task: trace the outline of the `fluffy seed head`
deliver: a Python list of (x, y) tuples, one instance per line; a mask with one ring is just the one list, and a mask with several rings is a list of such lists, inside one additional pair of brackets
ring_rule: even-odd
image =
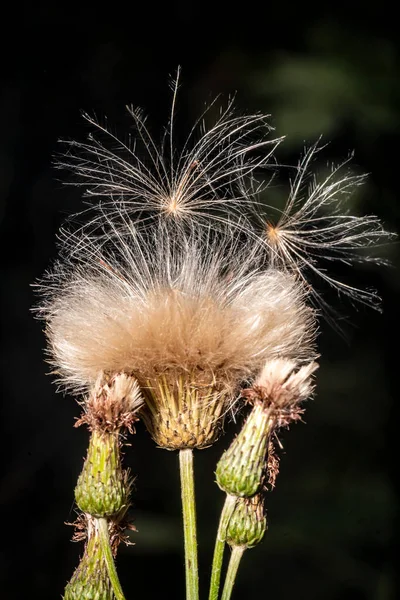
[[(127, 373), (139, 381), (150, 409), (151, 429), (161, 446), (177, 447), (176, 428), (187, 430), (183, 414), (188, 414), (194, 405), (210, 408), (206, 427), (202, 420), (200, 431), (190, 443), (206, 445), (212, 436), (205, 432), (210, 423), (217, 422), (230, 406), (233, 392), (243, 379), (253, 376), (266, 361), (282, 355), (298, 360), (308, 360), (314, 353), (315, 324), (313, 311), (305, 305), (302, 289), (290, 275), (271, 269), (262, 269), (255, 244), (243, 243), (227, 228), (224, 235), (201, 229), (185, 233), (160, 225), (156, 230), (139, 232), (131, 226), (124, 231), (120, 227), (108, 245), (87, 239), (72, 256), (72, 264), (54, 270), (42, 287), (50, 293), (40, 310), (47, 323), (51, 360), (61, 381), (78, 392), (93, 385), (100, 373)], [(171, 431), (155, 432), (155, 423), (161, 412), (165, 423), (172, 421), (176, 424)]]
[(306, 399), (312, 392), (311, 376), (317, 367), (316, 363), (307, 364), (296, 370), (297, 365), (296, 361), (279, 358), (269, 361), (265, 364), (253, 387), (243, 390), (242, 395), (252, 403), (253, 407), (241, 430), (217, 464), (216, 480), (220, 488), (230, 495), (242, 497), (251, 497), (260, 491), (264, 484), (265, 473), (267, 469), (269, 483), (273, 488), (279, 468), (278, 460), (274, 452), (272, 437), (277, 429), (299, 419), (303, 411), (300, 406), (301, 401)]
[(266, 361), (281, 355), (298, 360), (309, 358), (315, 334), (314, 312), (305, 305), (302, 289), (290, 275), (273, 269), (262, 270), (253, 247), (241, 246), (229, 232), (221, 238), (201, 231), (175, 237), (164, 226), (150, 236), (130, 229), (125, 235), (119, 230), (119, 239), (106, 249), (92, 241), (80, 248), (80, 260), (71, 266), (60, 266), (48, 275), (42, 289), (49, 295), (39, 310), (47, 324), (46, 332), (50, 343), (51, 359), (62, 382), (78, 390), (90, 387), (101, 373), (133, 373), (141, 383), (167, 372), (190, 373), (197, 369), (230, 384), (241, 378), (253, 375)]
[(107, 567), (102, 550), (98, 528), (98, 520), (93, 518), (89, 515), (81, 516), (79, 527), (84, 526), (87, 538), (83, 555), (77, 568), (73, 574), (71, 579), (65, 588), (64, 595), (64, 600), (91, 600), (94, 598), (100, 598), (103, 600), (113, 600), (114, 596), (111, 582), (108, 574)]
[(129, 108), (135, 128), (135, 139), (125, 143), (93, 119), (86, 117), (99, 133), (86, 144), (69, 142), (70, 154), (57, 165), (71, 167), (89, 196), (95, 196), (94, 217), (78, 229), (61, 231), (61, 262), (42, 280), (41, 291), (45, 298), (38, 311), (46, 323), (50, 360), (61, 383), (76, 392), (90, 390), (100, 378), (130, 377), (137, 379), (147, 404), (143, 416), (156, 441), (165, 448), (201, 447), (211, 443), (239, 385), (261, 373), (254, 386), (243, 393), (249, 398), (257, 398), (273, 411), (276, 426), (281, 426), (300, 416), (299, 402), (312, 391), (310, 376), (314, 370), (315, 312), (306, 304), (306, 270), (316, 272), (337, 289), (368, 303), (376, 297), (334, 280), (317, 262), (321, 255), (328, 260), (352, 261), (358, 251), (387, 236), (376, 217), (352, 217), (344, 214), (339, 199), (363, 179), (332, 172), (322, 184), (315, 183), (303, 194), (308, 168), (317, 146), (308, 151), (300, 164), (286, 207), (277, 222), (264, 218), (262, 234), (251, 223), (255, 201), (245, 182), (255, 180), (256, 170), (270, 166), (272, 151), (280, 140), (269, 140), (270, 128), (264, 115), (237, 116), (230, 102), (209, 127), (204, 124), (210, 114), (206, 111), (194, 126), (180, 152), (176, 150), (174, 136), (175, 105), (178, 82), (174, 83), (170, 125), (160, 147), (153, 141), (141, 113)]

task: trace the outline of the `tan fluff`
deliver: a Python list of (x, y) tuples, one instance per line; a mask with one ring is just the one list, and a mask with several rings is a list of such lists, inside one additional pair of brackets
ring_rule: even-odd
[(256, 380), (253, 386), (263, 390), (263, 396), (270, 398), (273, 403), (275, 396), (277, 402), (282, 405), (302, 402), (311, 396), (314, 390), (314, 383), (311, 376), (318, 368), (318, 364), (314, 361), (299, 368), (296, 361), (280, 358), (267, 362), (264, 366)]
[(118, 431), (122, 428), (126, 428), (132, 432), (132, 425), (138, 419), (137, 415), (144, 403), (138, 382), (133, 377), (122, 372), (120, 372), (111, 376), (100, 373), (90, 391), (83, 404), (84, 412), (80, 419), (76, 422), (75, 426), (79, 426), (85, 422), (93, 432), (95, 429), (101, 433)]
[(299, 420), (304, 411), (300, 404), (309, 398), (313, 393), (315, 386), (312, 375), (318, 368), (318, 364), (314, 361), (300, 367), (295, 361), (281, 358), (267, 362), (256, 381), (252, 390), (246, 390), (249, 398), (253, 397), (262, 402), (270, 417), (271, 423), (271, 431), (289, 426), (291, 422)]
[(305, 305), (302, 289), (290, 275), (263, 267), (254, 244), (238, 242), (229, 230), (215, 236), (209, 231), (178, 233), (160, 225), (155, 233), (139, 233), (130, 226), (125, 232), (121, 231), (108, 246), (90, 240), (82, 241), (73, 265), (53, 270), (42, 286), (49, 295), (40, 310), (46, 322), (52, 363), (61, 382), (77, 391), (91, 386), (101, 372), (111, 373), (122, 372), (132, 373), (142, 383), (163, 373), (197, 373), (198, 380), (215, 378), (221, 388), (231, 390), (243, 379), (254, 375), (266, 361), (281, 356), (298, 360), (309, 360), (314, 354), (315, 321), (313, 311)]

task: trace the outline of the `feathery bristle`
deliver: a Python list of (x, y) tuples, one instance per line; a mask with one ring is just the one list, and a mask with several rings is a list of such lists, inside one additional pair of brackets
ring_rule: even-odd
[[(321, 278), (340, 293), (372, 307), (379, 308), (380, 298), (374, 290), (360, 289), (337, 279), (323, 265), (337, 261), (347, 264), (366, 262), (385, 263), (381, 258), (366, 254), (365, 249), (371, 251), (393, 238), (395, 234), (385, 231), (379, 219), (375, 215), (358, 216), (349, 214), (345, 201), (354, 190), (364, 182), (365, 175), (352, 175), (346, 168), (351, 157), (341, 164), (331, 167), (331, 171), (322, 181), (318, 181), (310, 170), (310, 165), (317, 154), (322, 148), (316, 143), (307, 150), (299, 163), (296, 175), (291, 184), (291, 190), (285, 207), (274, 223), (268, 210), (265, 215), (253, 209), (253, 216), (257, 233), (264, 242), (268, 252), (270, 264), (277, 268), (294, 272), (302, 281), (307, 282), (309, 274), (314, 274)], [(311, 285), (310, 290), (317, 304), (324, 307), (324, 301)]]
[(46, 320), (52, 362), (62, 382), (74, 388), (82, 389), (93, 384), (99, 373), (131, 373), (142, 382), (164, 372), (189, 373), (195, 370), (211, 373), (230, 387), (244, 377), (252, 376), (266, 360), (281, 356), (308, 361), (312, 356), (315, 333), (314, 312), (305, 305), (302, 287), (289, 275), (272, 269), (262, 270), (258, 248), (252, 243), (241, 243), (228, 229), (223, 236), (204, 230), (174, 234), (171, 229), (160, 225), (156, 232), (140, 232), (131, 227), (124, 232), (120, 229), (112, 244), (106, 247), (91, 240), (84, 241), (69, 266), (61, 265), (49, 275), (41, 289), (49, 296), (40, 309), (41, 316)]
[(209, 105), (192, 128), (179, 153), (174, 146), (173, 139), (176, 92), (175, 88), (170, 121), (163, 142), (159, 145), (153, 140), (141, 111), (127, 106), (135, 131), (134, 137), (125, 142), (104, 125), (87, 114), (83, 116), (98, 132), (90, 136), (88, 142), (65, 141), (69, 148), (69, 152), (57, 161), (56, 167), (71, 169), (77, 176), (77, 180), (71, 184), (84, 187), (86, 196), (100, 199), (102, 210), (111, 217), (122, 208), (128, 210), (132, 217), (148, 224), (159, 218), (183, 224), (188, 221), (207, 222), (211, 219), (216, 223), (226, 221), (228, 211), (241, 215), (241, 206), (248, 201), (239, 184), (242, 178), (250, 176), (257, 169), (270, 167), (274, 150), (283, 138), (271, 139), (268, 115), (258, 114), (244, 116), (235, 114), (232, 99), (219, 113), (210, 126), (206, 125), (216, 101)]

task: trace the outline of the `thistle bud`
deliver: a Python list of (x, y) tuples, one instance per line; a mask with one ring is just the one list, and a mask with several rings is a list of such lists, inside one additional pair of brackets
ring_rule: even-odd
[(109, 517), (117, 515), (120, 511), (128, 506), (130, 486), (127, 471), (123, 470), (121, 464), (119, 432), (121, 428), (127, 428), (132, 431), (132, 425), (138, 419), (136, 414), (142, 403), (138, 385), (135, 379), (123, 373), (118, 374), (111, 377), (101, 372), (84, 406), (86, 411), (76, 425), (86, 423), (91, 431), (91, 436), (86, 459), (75, 489), (75, 497), (78, 507), (84, 512), (96, 517)]
[(263, 494), (257, 494), (251, 498), (239, 498), (229, 522), (226, 534), (226, 541), (231, 546), (238, 546), (246, 548), (250, 548), (256, 546), (262, 539), (267, 528), (267, 522), (264, 507), (264, 498)]
[(75, 490), (75, 497), (78, 507), (84, 512), (96, 517), (110, 517), (119, 513), (129, 502), (129, 488), (128, 473), (121, 468), (120, 453), (118, 435), (114, 433), (101, 432), (94, 430), (91, 436), (87, 456)]
[(111, 583), (109, 579), (106, 564), (100, 546), (100, 541), (94, 520), (88, 519), (88, 537), (84, 552), (79, 565), (75, 571), (70, 581), (65, 588), (64, 600), (114, 600), (114, 595)]
[(268, 444), (268, 432), (270, 424), (270, 419), (268, 411), (264, 410), (264, 406), (260, 403), (254, 406), (243, 427), (228, 449), (222, 456), (217, 465), (216, 474), (216, 480), (219, 487), (229, 495), (241, 497), (251, 497), (259, 491), (263, 483), (266, 463), (266, 455)]
[[(269, 471), (270, 485), (274, 485), (277, 472), (277, 462), (273, 454), (273, 448), (270, 442), (271, 434), (282, 427), (288, 427), (291, 423), (299, 420), (304, 411), (300, 403), (310, 396), (313, 390), (312, 375), (318, 366), (314, 361), (299, 368), (294, 360), (277, 359), (267, 362), (252, 387), (244, 390), (241, 394), (254, 406), (241, 431), (221, 458), (217, 466), (216, 477), (219, 487), (228, 494), (240, 497), (250, 497), (260, 491), (266, 471)], [(268, 450), (270, 454), (268, 464), (266, 460)]]

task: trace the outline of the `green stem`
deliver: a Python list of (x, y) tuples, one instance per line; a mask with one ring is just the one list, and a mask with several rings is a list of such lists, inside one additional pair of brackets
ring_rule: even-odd
[(245, 547), (243, 546), (233, 546), (232, 551), (228, 568), (221, 600), (230, 600), (236, 577), (238, 569)]
[(111, 548), (108, 527), (108, 522), (106, 518), (98, 518), (97, 520), (98, 529), (102, 551), (106, 564), (109, 578), (111, 582), (116, 600), (125, 600), (125, 598), (117, 573)]
[(210, 585), (209, 600), (218, 600), (219, 589), (225, 544), (226, 530), (236, 504), (237, 498), (231, 495), (227, 495), (224, 506), (222, 510), (217, 534), (214, 552)]
[(196, 521), (196, 512), (193, 465), (193, 453), (191, 449), (181, 449), (179, 453), (182, 503), (184, 536), (185, 560), (186, 582), (186, 600), (198, 600), (199, 596), (198, 571), (197, 546)]

